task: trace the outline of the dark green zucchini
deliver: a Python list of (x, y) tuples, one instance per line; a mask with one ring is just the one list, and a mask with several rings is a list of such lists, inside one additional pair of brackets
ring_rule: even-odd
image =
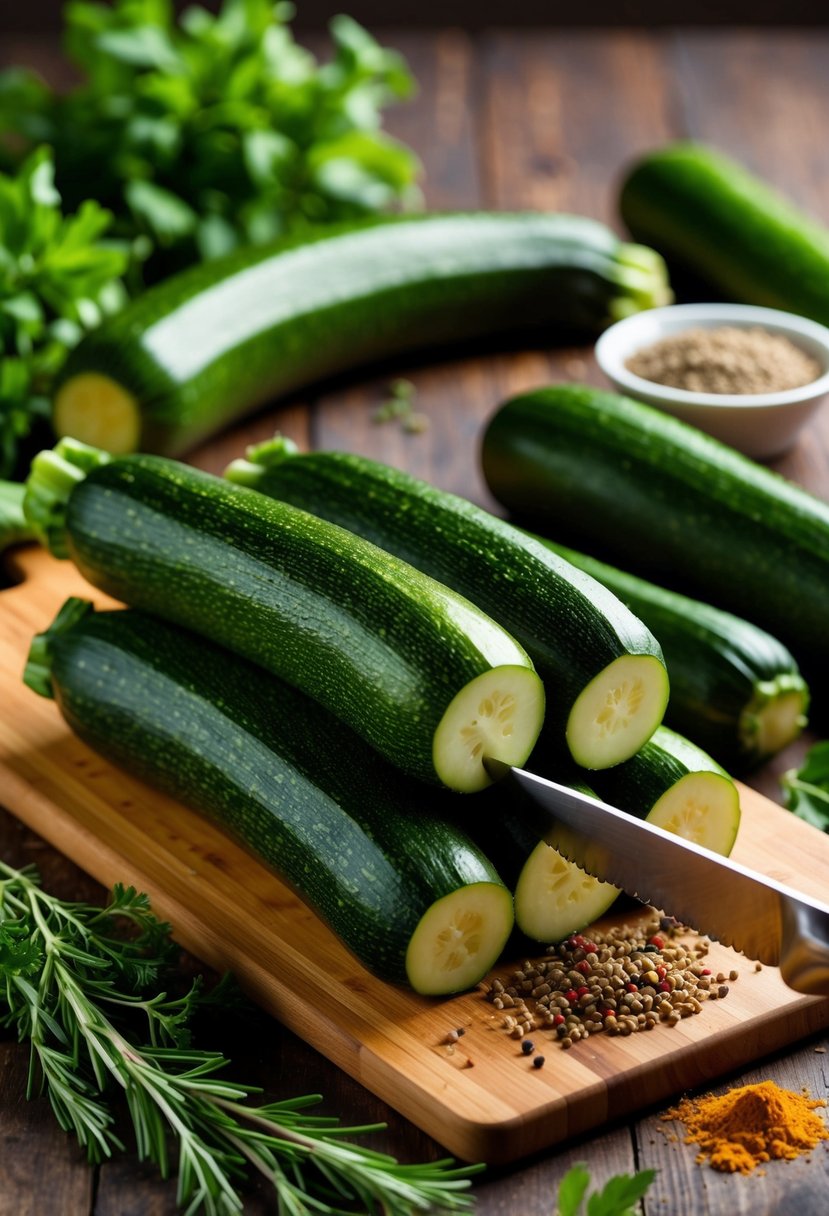
[(25, 679), (39, 694), (55, 697), (70, 727), (95, 750), (160, 789), (218, 820), (295, 889), (367, 968), (385, 980), (408, 983), (421, 993), (442, 994), (473, 986), (496, 961), (512, 926), (511, 897), (482, 852), (445, 816), (454, 800), (448, 792), (431, 790), (401, 776), (320, 706), (269, 674), (182, 629), (131, 609), (97, 613), (83, 600), (67, 602), (51, 627), (33, 641)]
[(590, 776), (591, 784), (603, 801), (722, 855), (729, 855), (736, 839), (740, 821), (740, 806), (738, 788), (723, 768), (699, 747), (667, 728), (661, 727), (638, 754), (613, 770)]
[(119, 454), (139, 449), (175, 455), (261, 403), (324, 377), (412, 350), (509, 331), (562, 329), (596, 332), (613, 318), (670, 300), (662, 261), (651, 251), (623, 243), (609, 229), (593, 220), (565, 215), (482, 213), (383, 217), (283, 240), (274, 245), (243, 250), (191, 269), (150, 290), (74, 348), (64, 368), (54, 402), (54, 424), (58, 435), (70, 435)]
[(673, 266), (686, 268), (730, 299), (796, 312), (829, 326), (829, 231), (736, 162), (704, 145), (683, 142), (656, 149), (637, 162), (626, 175), (619, 200), (622, 218), (636, 238), (654, 245)]
[(357, 536), (294, 507), (162, 457), (136, 455), (112, 459), (75, 441), (63, 440), (55, 451), (36, 456), (28, 484), (27, 510), (33, 522), (42, 521), (57, 550), (62, 544), (88, 581), (122, 601), (185, 626), (260, 664), (317, 699), (395, 764), (414, 776), (471, 791), (489, 784), (484, 757), (519, 765), (526, 759), (540, 730), (544, 708), (544, 688), (523, 648), (490, 618), (451, 590)]
[(531, 392), (508, 401), (490, 420), (483, 442), (483, 470), (492, 493), (513, 514), (563, 540), (662, 584), (673, 586), (744, 617), (772, 633), (791, 649), (815, 695), (829, 664), (829, 631), (826, 627), (826, 598), (829, 585), (829, 506), (802, 489), (683, 422), (644, 404), (587, 386), (566, 384)]
[(549, 692), (544, 737), (560, 752), (564, 739), (577, 763), (588, 768), (608, 767), (634, 754), (660, 724), (669, 688), (659, 646), (646, 628), (606, 589), (510, 525), (465, 500), (383, 464), (354, 455), (333, 452), (298, 454), (294, 445), (278, 439), (249, 450), (247, 460), (233, 462), (225, 476), (349, 529), (460, 592), (503, 625), (526, 648)]
[(790, 651), (766, 631), (744, 619), (649, 582), (549, 540), (538, 537), (551, 550), (609, 588), (659, 638), (669, 675), (671, 694), (666, 713), (666, 724), (695, 742), (728, 768), (753, 766), (783, 749), (797, 737), (806, 723), (809, 693)]

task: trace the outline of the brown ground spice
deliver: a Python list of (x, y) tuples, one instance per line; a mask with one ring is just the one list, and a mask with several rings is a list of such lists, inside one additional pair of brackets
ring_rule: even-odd
[(781, 391), (810, 383), (822, 374), (819, 362), (783, 335), (773, 334), (759, 327), (745, 328), (723, 326), (714, 329), (694, 328), (661, 340), (639, 350), (629, 357), (625, 365), (629, 371), (649, 381), (694, 392), (730, 394), (755, 394)]
[(708, 1159), (712, 1168), (725, 1172), (749, 1174), (760, 1164), (775, 1159), (793, 1159), (814, 1149), (820, 1141), (829, 1140), (829, 1134), (824, 1119), (815, 1111), (826, 1106), (825, 1101), (812, 1099), (806, 1090), (800, 1094), (780, 1088), (771, 1080), (734, 1089), (723, 1095), (686, 1099), (660, 1117), (664, 1120), (679, 1120), (687, 1127), (686, 1142), (700, 1145), (699, 1164)]

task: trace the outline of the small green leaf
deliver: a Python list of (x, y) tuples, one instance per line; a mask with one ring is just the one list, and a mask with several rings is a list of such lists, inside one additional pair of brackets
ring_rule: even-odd
[(621, 1174), (610, 1178), (601, 1192), (596, 1192), (588, 1198), (587, 1211), (588, 1216), (636, 1216), (634, 1207), (644, 1195), (655, 1177), (655, 1170), (648, 1169), (633, 1175)]
[(781, 777), (781, 784), (784, 794), (785, 804), (795, 815), (823, 831), (829, 831), (829, 740), (815, 743), (808, 752), (799, 770), (790, 770)]
[(141, 219), (161, 244), (168, 244), (179, 238), (189, 235), (195, 230), (198, 220), (196, 212), (182, 199), (168, 190), (148, 181), (139, 180), (128, 183), (125, 190), (125, 198), (133, 214)]
[(580, 1207), (590, 1181), (590, 1177), (585, 1165), (580, 1163), (571, 1168), (566, 1174), (559, 1185), (557, 1200), (557, 1216), (577, 1216)]

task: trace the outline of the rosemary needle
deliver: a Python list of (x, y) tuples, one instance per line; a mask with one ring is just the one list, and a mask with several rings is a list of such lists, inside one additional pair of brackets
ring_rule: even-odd
[[(344, 1216), (360, 1204), (363, 1211), (402, 1216), (428, 1211), (466, 1211), (472, 1206), (469, 1177), (481, 1167), (455, 1167), (450, 1160), (408, 1165), (342, 1138), (380, 1129), (381, 1125), (342, 1128), (335, 1119), (305, 1112), (320, 1097), (311, 1095), (255, 1106), (246, 1102), (259, 1089), (225, 1081), (216, 1075), (229, 1063), (224, 1056), (192, 1047), (189, 1023), (196, 1009), (205, 1003), (198, 980), (184, 997), (169, 999), (159, 986), (175, 952), (168, 927), (153, 915), (146, 896), (117, 885), (107, 908), (63, 901), (42, 891), (34, 869), (15, 870), (0, 861), (0, 1021), (30, 1043), (28, 1096), (46, 1091), (61, 1128), (73, 1132), (93, 1163), (124, 1147), (114, 1133), (108, 1094), (119, 1085), (125, 1094), (140, 1159), (154, 1161), (165, 1178), (171, 1171), (171, 1149), (177, 1150), (178, 1202), (188, 1215), (231, 1216), (244, 1210), (238, 1186), (255, 1169), (275, 1190), (280, 1216)], [(133, 1030), (137, 1015), (146, 1028), (143, 1044)]]

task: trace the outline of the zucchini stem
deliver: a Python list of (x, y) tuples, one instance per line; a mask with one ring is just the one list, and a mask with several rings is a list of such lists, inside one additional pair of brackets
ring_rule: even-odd
[(32, 640), (23, 676), (24, 683), (39, 695), (51, 699), (55, 698), (52, 679), (53, 651), (53, 641), (55, 637), (69, 631), (81, 620), (94, 610), (92, 603), (77, 597), (70, 597), (63, 605), (51, 625), (42, 633), (36, 635)]
[(101, 450), (67, 437), (59, 441), (54, 449), (42, 451), (35, 456), (27, 479), (23, 505), (25, 518), (39, 540), (55, 557), (64, 558), (69, 557), (65, 523), (66, 507), (72, 490), (92, 469), (108, 462), (112, 458)]
[(229, 481), (252, 488), (257, 488), (267, 470), (279, 464), (298, 453), (299, 449), (295, 442), (277, 433), (273, 438), (251, 446), (246, 449), (245, 457), (234, 460), (226, 468), (223, 475)]

